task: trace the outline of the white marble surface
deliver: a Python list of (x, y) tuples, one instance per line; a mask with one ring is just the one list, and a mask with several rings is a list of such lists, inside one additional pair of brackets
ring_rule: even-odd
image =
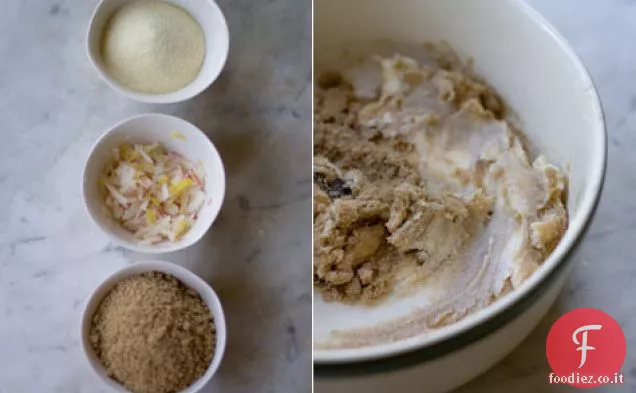
[(599, 392), (636, 392), (636, 275), (636, 170), (636, 73), (636, 51), (632, 50), (636, 34), (636, 0), (529, 0), (568, 40), (584, 62), (597, 85), (605, 112), (609, 138), (609, 152), (608, 169), (603, 196), (593, 224), (578, 256), (573, 274), (549, 315), (522, 345), (494, 369), (462, 388), (456, 393), (534, 393), (538, 392), (555, 393), (577, 391), (563, 385), (548, 385), (549, 366), (545, 356), (545, 341), (550, 327), (559, 316), (572, 309), (582, 307), (600, 308), (611, 315), (622, 325), (627, 341), (627, 357), (623, 366), (625, 385), (609, 385), (593, 390)]
[(100, 81), (88, 62), (83, 42), (88, 20), (97, 0), (23, 0), (0, 2), (0, 393), (72, 393), (105, 391), (82, 359), (78, 339), (81, 304), (96, 285), (119, 267), (151, 256), (132, 254), (112, 245), (85, 214), (80, 191), (82, 165), (89, 149), (103, 129), (127, 116), (150, 110), (178, 115), (203, 128), (218, 147), (224, 160), (228, 178), (227, 198), (217, 223), (199, 244), (185, 251), (161, 257), (187, 266), (215, 286), (227, 312), (229, 341), (224, 362), (207, 392), (309, 392), (311, 376), (311, 212), (311, 174), (310, 1), (289, 0), (218, 0), (228, 19), (231, 33), (231, 51), (226, 70), (212, 88), (189, 103), (164, 106), (139, 105), (116, 94)]

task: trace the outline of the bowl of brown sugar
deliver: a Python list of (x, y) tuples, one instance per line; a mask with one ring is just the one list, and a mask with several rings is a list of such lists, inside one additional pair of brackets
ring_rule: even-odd
[(185, 268), (169, 262), (140, 262), (123, 268), (106, 279), (94, 292), (89, 299), (83, 314), (81, 330), (83, 350), (91, 367), (104, 382), (116, 391), (136, 393), (198, 393), (210, 380), (220, 365), (226, 344), (226, 325), (221, 303), (213, 289), (203, 280)]

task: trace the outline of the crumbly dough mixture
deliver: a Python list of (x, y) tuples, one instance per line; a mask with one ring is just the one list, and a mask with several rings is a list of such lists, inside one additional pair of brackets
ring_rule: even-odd
[(457, 62), (440, 61), (433, 65), (398, 55), (378, 60), (382, 76), (377, 89), (357, 86), (355, 79), (346, 74), (328, 73), (323, 75), (315, 89), (314, 170), (314, 283), (325, 299), (354, 303), (373, 303), (407, 284), (423, 284), (432, 279), (446, 291), (430, 325), (441, 325), (458, 319), (472, 309), (482, 307), (526, 280), (553, 250), (567, 228), (567, 214), (565, 206), (566, 180), (562, 172), (542, 156), (531, 160), (520, 136), (506, 120), (503, 104), (490, 88)]

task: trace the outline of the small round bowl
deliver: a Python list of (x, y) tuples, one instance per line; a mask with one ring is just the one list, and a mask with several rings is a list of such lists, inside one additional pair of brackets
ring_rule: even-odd
[(202, 279), (190, 271), (173, 263), (156, 261), (134, 263), (114, 273), (95, 289), (87, 301), (81, 320), (81, 346), (89, 365), (101, 380), (115, 391), (125, 393), (129, 391), (107, 375), (103, 366), (92, 348), (90, 338), (90, 332), (92, 321), (92, 317), (104, 296), (119, 282), (125, 278), (140, 273), (156, 271), (171, 275), (177, 278), (185, 285), (198, 293), (211, 311), (216, 329), (216, 345), (213, 359), (205, 373), (196, 381), (180, 393), (195, 393), (200, 391), (211, 379), (219, 367), (225, 350), (227, 338), (225, 318), (221, 304), (217, 295), (211, 287)]
[(229, 30), (223, 14), (218, 5), (212, 0), (163, 0), (180, 7), (189, 13), (199, 24), (205, 35), (206, 53), (201, 69), (197, 77), (182, 89), (173, 92), (162, 94), (150, 94), (131, 90), (110, 75), (103, 62), (101, 54), (101, 46), (103, 30), (112, 15), (123, 5), (130, 2), (130, 0), (101, 0), (94, 12), (91, 19), (87, 35), (87, 45), (88, 55), (96, 70), (111, 88), (128, 97), (139, 102), (160, 104), (182, 102), (197, 95), (209, 87), (217, 78), (221, 72), (227, 59), (229, 48)]
[[(188, 122), (179, 118), (162, 114), (141, 114), (124, 120), (114, 125), (104, 133), (92, 148), (85, 165), (83, 175), (83, 199), (88, 212), (93, 220), (116, 244), (131, 250), (144, 253), (160, 253), (177, 251), (192, 245), (201, 239), (214, 222), (221, 208), (225, 192), (225, 177), (223, 165), (219, 153), (205, 134), (195, 126)], [(158, 141), (167, 149), (175, 152), (194, 162), (201, 160), (205, 174), (205, 187), (206, 199), (193, 225), (179, 240), (152, 245), (141, 244), (134, 238), (132, 233), (123, 228), (113, 220), (101, 197), (98, 187), (98, 180), (112, 150), (125, 143), (153, 143)], [(175, 138), (175, 132), (181, 133), (182, 138)]]

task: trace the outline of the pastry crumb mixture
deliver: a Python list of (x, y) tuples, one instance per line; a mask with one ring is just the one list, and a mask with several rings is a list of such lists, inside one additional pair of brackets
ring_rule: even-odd
[(215, 329), (211, 312), (198, 293), (182, 284), (177, 278), (160, 272), (148, 272), (128, 277), (117, 284), (105, 297), (94, 314), (91, 335), (93, 349), (110, 377), (119, 382), (133, 393), (172, 393), (184, 390), (204, 374), (213, 359), (215, 344)]
[(531, 159), (521, 136), (506, 120), (503, 104), (493, 91), (457, 61), (419, 62), (411, 58), (397, 55), (390, 58), (376, 59), (380, 71), (377, 86), (357, 86), (353, 72), (324, 74), (315, 89), (314, 170), (314, 285), (326, 299), (354, 303), (375, 303), (407, 283), (425, 284), (431, 280), (445, 288), (433, 312), (439, 317), (429, 325), (441, 325), (456, 320), (471, 310), (488, 304), (504, 293), (516, 287), (529, 277), (553, 250), (567, 228), (567, 214), (565, 206), (566, 177), (543, 156)]

